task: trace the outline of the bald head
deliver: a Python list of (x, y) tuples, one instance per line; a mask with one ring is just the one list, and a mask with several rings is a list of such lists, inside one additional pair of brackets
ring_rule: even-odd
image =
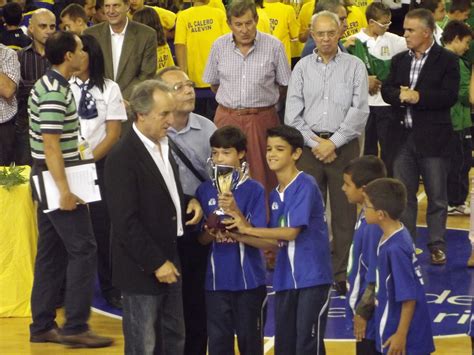
[(56, 30), (56, 18), (54, 14), (49, 10), (42, 8), (35, 11), (31, 17), (28, 29), (33, 39), (35, 45), (37, 49), (44, 48), (46, 41), (52, 33), (53, 34)]

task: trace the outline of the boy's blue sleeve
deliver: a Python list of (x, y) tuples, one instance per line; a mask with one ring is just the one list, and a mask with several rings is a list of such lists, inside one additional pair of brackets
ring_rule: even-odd
[[(288, 227), (304, 227), (308, 226), (310, 222), (311, 212), (314, 211), (314, 203), (318, 203), (318, 199), (316, 197), (316, 192), (313, 186), (309, 184), (302, 184), (298, 188), (293, 195), (289, 196), (288, 200), (284, 202), (288, 206), (287, 210), (288, 212), (287, 221)], [(320, 203), (322, 204), (322, 199)]]
[(409, 300), (416, 300), (416, 276), (413, 268), (412, 259), (412, 255), (401, 247), (397, 247), (395, 248), (391, 248), (389, 255), (390, 260), (391, 274), (393, 280), (395, 299), (396, 302), (401, 302)]
[(248, 212), (246, 216), (250, 223), (255, 227), (267, 227), (267, 221), (265, 196), (265, 189), (259, 184), (255, 184), (256, 187), (252, 194), (252, 197)]
[(364, 247), (364, 251), (366, 255), (365, 259), (366, 259), (368, 269), (365, 278), (367, 283), (376, 283), (377, 252), (379, 242), (383, 233), (378, 225), (372, 224), (374, 225), (367, 225), (367, 233), (363, 237)]

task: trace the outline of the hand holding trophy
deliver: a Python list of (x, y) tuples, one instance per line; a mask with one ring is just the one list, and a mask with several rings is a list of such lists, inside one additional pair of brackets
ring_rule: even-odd
[[(234, 191), (238, 188), (239, 183), (247, 178), (248, 174), (248, 166), (246, 162), (242, 163), (240, 168), (228, 165), (215, 164), (210, 157), (208, 160), (209, 174), (214, 186), (217, 190), (219, 197)], [(226, 218), (226, 214), (223, 208), (219, 206), (208, 218), (206, 224), (207, 228), (224, 231), (226, 229), (224, 224), (222, 224), (222, 220)]]

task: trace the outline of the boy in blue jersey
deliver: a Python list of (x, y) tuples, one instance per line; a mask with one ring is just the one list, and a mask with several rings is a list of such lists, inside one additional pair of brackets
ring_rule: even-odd
[[(234, 334), (237, 334), (238, 346), (241, 354), (263, 354), (263, 311), (266, 298), (265, 273), (264, 263), (260, 250), (254, 247), (237, 242), (226, 236), (219, 230), (206, 228), (199, 238), (200, 242), (204, 244), (212, 243), (209, 255), (205, 283), (206, 297), (207, 329), (209, 340), (208, 350), (210, 355), (234, 354)], [(235, 213), (247, 220), (250, 225), (257, 227), (266, 227), (266, 215), (265, 194), (263, 186), (255, 180), (242, 177), (233, 193), (226, 193), (219, 195), (212, 182), (208, 181), (202, 183), (197, 190), (196, 195), (204, 211), (204, 215), (208, 217), (220, 206), (227, 213)], [(239, 169), (246, 153), (247, 138), (238, 127), (226, 126), (215, 131), (210, 138), (211, 158), (215, 164), (229, 165)]]
[(377, 224), (382, 229), (383, 235), (378, 245), (377, 258), (376, 305), (375, 311), (376, 341), (377, 350), (385, 354), (399, 354), (422, 355), (429, 354), (435, 350), (432, 333), (430, 316), (428, 310), (420, 267), (415, 254), (415, 247), (408, 231), (399, 220), (402, 213), (406, 206), (406, 187), (399, 181), (394, 179), (382, 178), (369, 183), (365, 189), (365, 216), (368, 224)]
[[(375, 324), (372, 316), (375, 306), (375, 287), (376, 277), (377, 247), (383, 233), (379, 226), (375, 224), (368, 225), (365, 218), (365, 209), (362, 207), (355, 229), (349, 257), (348, 266), (346, 304), (346, 318), (349, 328), (353, 330), (356, 341), (356, 353), (360, 355), (370, 355), (377, 354), (375, 343)], [(376, 156), (366, 155), (352, 160), (344, 170), (342, 189), (350, 203), (363, 205), (364, 199), (364, 190), (366, 185), (376, 179), (386, 177), (387, 173), (383, 161)]]
[(275, 354), (288, 355), (325, 354), (324, 336), (328, 312), (330, 287), (332, 282), (332, 276), (328, 230), (325, 218), (325, 209), (319, 188), (314, 178), (296, 168), (296, 163), (301, 156), (304, 140), (300, 132), (293, 127), (280, 126), (267, 130), (267, 149), (266, 158), (270, 169), (275, 172), (279, 185), (271, 192), (269, 200), (270, 212), (269, 228), (260, 228), (250, 225), (242, 218), (232, 213), (233, 220), (228, 228), (236, 228), (244, 236), (234, 236), (238, 240), (253, 245), (264, 242), (279, 246), (274, 274), (273, 285), (275, 292)]

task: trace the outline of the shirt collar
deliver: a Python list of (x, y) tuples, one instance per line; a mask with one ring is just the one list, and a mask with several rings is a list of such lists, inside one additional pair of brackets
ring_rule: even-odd
[[(133, 129), (145, 146), (154, 151), (157, 147), (158, 149), (161, 147), (159, 147), (151, 140), (140, 132), (135, 123), (133, 123)], [(168, 144), (168, 139), (167, 137), (163, 137), (159, 142), (160, 146), (167, 146)]]
[(78, 86), (80, 87), (80, 86), (84, 84), (88, 84), (90, 80), (91, 79), (87, 79), (87, 80), (83, 82), (80, 78), (73, 76), (70, 81), (70, 83), (74, 83)]
[(63, 75), (56, 70), (52, 69), (49, 69), (46, 73), (46, 74), (49, 78), (58, 80), (59, 82), (62, 86), (69, 86), (69, 82), (68, 81)]
[[(435, 43), (435, 40), (433, 39), (431, 44), (429, 48), (423, 53), (422, 52), (422, 57), (421, 59), (425, 58), (429, 53)], [(410, 49), (408, 53), (413, 58), (417, 58), (415, 57), (415, 53), (414, 51)]]
[[(315, 58), (316, 62), (320, 63), (324, 63), (323, 62), (322, 56), (321, 58), (318, 53), (318, 48), (316, 47), (313, 51), (314, 55), (315, 53)], [(342, 52), (338, 45), (336, 56), (335, 55), (331, 60), (332, 62), (333, 60), (337, 63), (338, 62)]]
[[(255, 46), (256, 43), (260, 40), (261, 36), (260, 31), (257, 30), (256, 32), (256, 36), (254, 40), (253, 45)], [(236, 43), (235, 43), (233, 34), (231, 32), (230, 34), (230, 40), (232, 44), (236, 47)]]
[(168, 127), (170, 128), (168, 130), (172, 133), (176, 135), (184, 134), (188, 132), (189, 130), (193, 129), (197, 130), (201, 130), (202, 128), (201, 124), (200, 124), (199, 120), (196, 119), (195, 115), (192, 111), (189, 115), (187, 124), (186, 125), (183, 129), (178, 132), (172, 127)]
[(122, 31), (123, 32), (118, 33), (114, 32), (110, 26), (109, 24), (109, 28), (111, 36), (124, 36), (128, 26), (129, 21), (127, 16), (126, 21), (126, 23)]

